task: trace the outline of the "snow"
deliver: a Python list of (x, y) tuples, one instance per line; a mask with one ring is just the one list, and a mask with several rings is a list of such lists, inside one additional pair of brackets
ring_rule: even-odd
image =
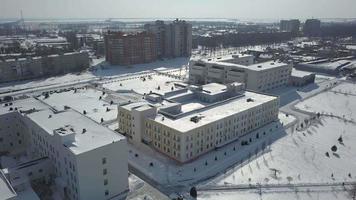
[(344, 83), (326, 92), (317, 95), (313, 97), (303, 101), (295, 106), (299, 109), (304, 110), (311, 112), (331, 114), (336, 116), (343, 117), (345, 116), (347, 119), (351, 119), (356, 120), (356, 112), (354, 112), (356, 107), (356, 83)]
[[(180, 80), (166, 76), (153, 73), (145, 73), (147, 74), (142, 74), (138, 76), (131, 76), (123, 79), (119, 79), (108, 82), (104, 84), (103, 85), (104, 88), (115, 91), (126, 90), (132, 90), (140, 94), (149, 93), (150, 91), (158, 93), (163, 93), (171, 91), (171, 88), (174, 87), (174, 83), (181, 82)], [(145, 77), (144, 79), (140, 77)]]
[[(103, 95), (102, 91), (97, 90), (89, 88), (87, 89), (77, 89), (77, 93), (72, 90), (67, 92), (63, 92), (50, 94), (49, 98), (44, 98), (44, 96), (39, 97), (41, 100), (59, 110), (63, 110), (65, 105), (70, 107), (81, 113), (85, 110), (87, 114), (85, 115), (97, 122), (101, 122), (101, 117), (105, 121), (109, 121), (117, 119), (117, 104), (110, 105), (110, 102), (103, 100), (109, 95), (107, 94)], [(100, 96), (102, 96), (102, 100), (98, 100)], [(109, 111), (106, 109), (109, 108)]]
[[(266, 145), (276, 138), (283, 134), (283, 128), (280, 127), (276, 128), (276, 125), (281, 123), (272, 123), (260, 129), (254, 131), (237, 141), (222, 147), (216, 151), (211, 151), (191, 162), (183, 165), (177, 163), (163, 155), (158, 153), (154, 150), (146, 146), (137, 147), (129, 143), (129, 164), (150, 178), (163, 185), (175, 187), (188, 184), (193, 183), (213, 177), (215, 175), (219, 174), (231, 166), (236, 165), (236, 162), (246, 157), (250, 152), (254, 152), (257, 148), (261, 149), (262, 144)], [(287, 118), (282, 112), (279, 116), (281, 122), (285, 125), (291, 124), (295, 119), (294, 117), (289, 115)], [(253, 138), (251, 145), (245, 146), (241, 146), (241, 140), (248, 140), (249, 137)], [(261, 133), (260, 139), (254, 139), (256, 134), (257, 132)], [(241, 152), (236, 154), (232, 147), (236, 147), (236, 152)], [(263, 131), (267, 132), (265, 136), (261, 135)], [(219, 161), (214, 161), (216, 155), (219, 159)], [(151, 162), (155, 165), (152, 167), (148, 166)], [(207, 160), (209, 162), (208, 166), (204, 165)], [(227, 153), (226, 157), (224, 154), (225, 150)], [(136, 158), (135, 154), (139, 154)], [(196, 172), (194, 172), (194, 168), (196, 168)]]

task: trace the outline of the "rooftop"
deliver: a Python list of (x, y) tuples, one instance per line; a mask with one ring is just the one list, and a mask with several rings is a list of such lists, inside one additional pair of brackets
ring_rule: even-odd
[[(257, 93), (251, 92), (246, 91), (244, 96), (235, 97), (214, 106), (208, 107), (204, 109), (193, 112), (180, 118), (174, 119), (167, 118), (167, 117), (162, 120), (163, 114), (158, 114), (153, 120), (159, 123), (177, 130), (181, 132), (186, 132), (196, 128), (198, 128), (216, 121), (233, 115), (237, 113), (242, 112), (251, 108), (276, 99), (279, 98), (274, 96), (269, 96)], [(196, 116), (201, 119), (196, 123), (191, 121), (191, 118)], [(184, 126), (181, 125), (184, 124)]]
[(70, 109), (65, 111), (54, 114), (51, 110), (44, 110), (39, 112), (35, 112), (27, 115), (30, 119), (44, 129), (48, 134), (53, 135), (55, 130), (68, 130), (63, 127), (70, 127), (70, 132), (64, 134), (69, 134), (74, 133), (75, 141), (71, 144), (66, 144), (67, 148), (71, 150), (75, 154), (80, 154), (115, 142), (126, 139), (125, 137), (120, 135), (88, 118), (77, 112)]

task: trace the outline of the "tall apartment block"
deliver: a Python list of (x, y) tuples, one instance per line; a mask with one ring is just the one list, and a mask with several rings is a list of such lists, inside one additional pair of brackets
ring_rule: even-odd
[(146, 31), (154, 33), (156, 37), (156, 43), (157, 53), (158, 57), (183, 57), (191, 55), (192, 43), (192, 25), (183, 20), (176, 20), (169, 24), (165, 24), (164, 21), (157, 21), (153, 24), (146, 24), (144, 28)]
[(112, 32), (108, 32), (104, 37), (105, 42), (106, 60), (112, 64), (117, 65), (129, 65), (136, 64), (153, 62), (157, 59), (156, 44), (155, 39), (156, 41), (156, 36), (152, 33), (145, 32), (135, 33)]
[(260, 92), (266, 92), (266, 91), (284, 86), (288, 84), (291, 75), (292, 65), (280, 62), (270, 61), (262, 63), (254, 63), (254, 59), (252, 55), (245, 55), (231, 55), (217, 58), (203, 59), (191, 60), (189, 64), (189, 82), (193, 84), (202, 84), (213, 83), (213, 82), (225, 84), (235, 82), (245, 83), (247, 89)]
[(303, 29), (304, 34), (307, 36), (320, 36), (321, 32), (321, 21), (317, 19), (307, 19), (305, 22)]
[(281, 20), (280, 23), (280, 29), (281, 31), (285, 31), (294, 33), (298, 33), (300, 28), (300, 21), (297, 19), (293, 19), (291, 20)]
[(63, 199), (76, 200), (95, 200), (120, 199), (124, 193), (128, 191), (128, 171), (126, 138), (95, 122), (78, 112), (69, 108), (58, 110), (49, 106), (38, 99), (32, 98), (24, 98), (5, 103), (0, 106), (0, 153), (18, 157), (26, 155), (26, 159), (18, 160), (16, 164), (7, 167), (5, 173), (0, 169), (0, 176), (10, 189), (12, 196), (16, 197), (16, 193), (25, 189), (33, 181), (41, 181), (54, 184)]
[(153, 93), (147, 94), (144, 101), (119, 106), (118, 113), (119, 130), (122, 134), (126, 135), (129, 141), (136, 145), (140, 145), (143, 142), (150, 145), (160, 152), (181, 163), (188, 162), (205, 153), (234, 141), (243, 136), (251, 134), (251, 140), (266, 134), (266, 132), (257, 132), (252, 136), (251, 132), (273, 122), (278, 121), (279, 103), (279, 98), (275, 96), (270, 96), (244, 90), (244, 84), (238, 83), (224, 84), (211, 83), (201, 86), (196, 86), (192, 85), (184, 87), (176, 88), (176, 90), (167, 92), (163, 94)]

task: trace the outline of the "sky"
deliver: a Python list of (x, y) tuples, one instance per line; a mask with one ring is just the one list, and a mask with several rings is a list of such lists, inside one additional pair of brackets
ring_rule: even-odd
[(356, 0), (0, 0), (0, 19), (11, 18), (19, 18), (21, 9), (25, 18), (40, 18), (38, 19), (59, 18), (134, 18), (225, 18), (248, 19), (280, 19), (297, 18), (301, 19), (310, 18), (356, 18)]

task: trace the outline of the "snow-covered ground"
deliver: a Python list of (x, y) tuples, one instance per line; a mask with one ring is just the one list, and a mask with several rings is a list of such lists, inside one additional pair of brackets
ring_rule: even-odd
[[(356, 128), (355, 118), (356, 104), (356, 88), (354, 83), (343, 82), (335, 87), (330, 88), (330, 84), (335, 80), (314, 86), (312, 90), (305, 90), (308, 92), (300, 92), (300, 100), (312, 94), (312, 97), (303, 100), (295, 106), (299, 109), (311, 112), (331, 113), (336, 117), (328, 116), (323, 116), (318, 120), (314, 121), (309, 127), (302, 131), (287, 129), (286, 134), (281, 137), (270, 145), (269, 149), (262, 154), (250, 160), (250, 162), (231, 169), (227, 172), (197, 186), (203, 188), (199, 195), (198, 199), (240, 199), (244, 200), (257, 199), (304, 199), (308, 200), (321, 199), (339, 199), (341, 200), (352, 199), (349, 194), (340, 183), (345, 182), (356, 182), (356, 134), (353, 133)], [(247, 186), (258, 184), (266, 185), (275, 184), (291, 184), (290, 189), (277, 188), (260, 190), (256, 189), (236, 190), (230, 188), (234, 186)], [(303, 189), (294, 188), (294, 184), (300, 185), (309, 184), (339, 184), (338, 186), (322, 187), (307, 187)], [(220, 191), (214, 191), (208, 190), (217, 187), (224, 189)], [(334, 144), (338, 149), (334, 154), (331, 148)], [(337, 140), (342, 136), (342, 142)], [(330, 89), (328, 91), (322, 91), (326, 88)], [(322, 93), (316, 94), (321, 91)]]
[[(314, 124), (305, 131), (290, 133), (272, 144), (270, 148), (270, 151), (255, 159), (246, 165), (236, 170), (233, 170), (222, 176), (215, 178), (210, 184), (224, 185), (235, 184), (240, 184), (259, 183), (263, 184), (272, 183), (326, 183), (336, 181), (356, 181), (356, 154), (356, 134), (352, 131), (356, 129), (356, 124), (348, 123), (338, 119), (326, 117), (322, 117), (320, 122)], [(335, 154), (330, 150), (334, 144), (339, 148)], [(337, 141), (341, 135), (343, 139), (343, 145)], [(350, 179), (349, 173), (354, 174)], [(327, 151), (330, 156), (326, 156)]]
[(318, 113), (316, 112), (328, 114), (354, 120), (356, 119), (356, 83), (349, 83), (345, 82), (326, 92), (324, 92), (308, 99), (296, 105), (296, 108), (303, 110)]

